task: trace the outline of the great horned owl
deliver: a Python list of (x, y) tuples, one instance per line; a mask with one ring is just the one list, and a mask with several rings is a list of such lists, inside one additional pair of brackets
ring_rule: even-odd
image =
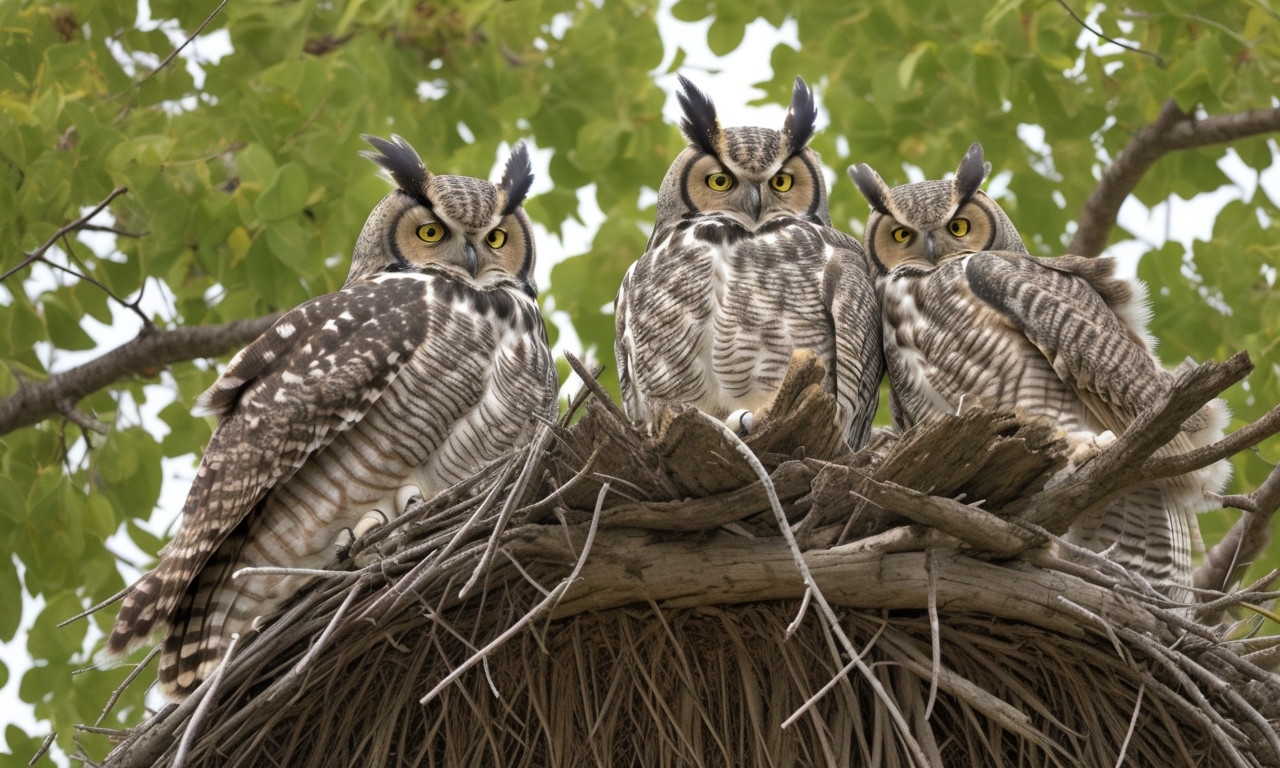
[(429, 497), (529, 438), (538, 421), (555, 416), (557, 378), (531, 276), (535, 253), (529, 220), (521, 206), (533, 176), (525, 147), (513, 150), (499, 185), (472, 178), (432, 174), (405, 140), (367, 138), (378, 152), (365, 155), (387, 170), (397, 187), (373, 209), (356, 243), (348, 279), (342, 289), (299, 305), (235, 357), (197, 405), (219, 419), (184, 506), (180, 526), (157, 566), (128, 589), (105, 650), (116, 657), (147, 641), (157, 628), (165, 633), (158, 677), (164, 693), (177, 699), (190, 693), (222, 660), (232, 636), (277, 611), (305, 582), (299, 575), (232, 575), (244, 567), (326, 568), (336, 564), (342, 543), (401, 513), (410, 495)]
[(864, 442), (876, 409), (883, 366), (874, 296), (861, 244), (831, 226), (825, 183), (816, 154), (807, 147), (817, 118), (812, 92), (798, 77), (782, 130), (753, 127), (722, 128), (710, 98), (681, 76), (682, 129), (690, 144), (674, 161), (659, 189), (656, 223), (645, 254), (627, 271), (617, 297), (615, 350), (625, 410), (634, 421), (651, 421), (658, 403), (691, 404), (720, 419), (768, 409), (795, 351), (808, 348), (822, 360), (827, 370), (826, 388), (837, 396), (846, 441), (856, 448)]
[[(1161, 401), (1174, 381), (1150, 351), (1153, 343), (1146, 329), (1145, 286), (1116, 277), (1114, 260), (1074, 257), (1032, 258), (1005, 212), (979, 188), (991, 170), (976, 142), (961, 162), (953, 178), (888, 187), (865, 163), (848, 171), (871, 207), (865, 238), (882, 311), (883, 333), (894, 421), (903, 427), (978, 405), (1053, 419), (1071, 442), (1105, 441), (1121, 433), (1142, 411)], [(1195, 513), (1214, 506), (1210, 498), (1226, 484), (1230, 465), (1222, 462), (1206, 469), (1136, 488), (1083, 518), (1068, 533), (1068, 539), (1106, 553), (1176, 599), (1187, 600), (1193, 549), (1201, 545)], [(1189, 421), (1164, 453), (1182, 452), (1218, 439), (1228, 419), (1225, 403), (1216, 400)]]

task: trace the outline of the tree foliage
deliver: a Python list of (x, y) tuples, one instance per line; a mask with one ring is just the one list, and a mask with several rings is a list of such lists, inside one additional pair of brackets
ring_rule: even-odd
[[(610, 363), (613, 333), (610, 303), (626, 268), (643, 250), (653, 212), (650, 194), (684, 141), (663, 116), (665, 73), (682, 66), (685, 51), (665, 52), (653, 0), (539, 0), (420, 3), (392, 0), (280, 3), (151, 1), (146, 19), (132, 1), (72, 0), (1, 3), (0, 7), (0, 236), (0, 398), (107, 351), (87, 330), (134, 316), (146, 335), (259, 317), (339, 287), (364, 217), (388, 186), (358, 154), (362, 133), (405, 135), (434, 171), (489, 177), (507, 144), (524, 139), (549, 157), (549, 184), (526, 207), (552, 235), (579, 217), (580, 198), (593, 196), (604, 217), (587, 253), (566, 257), (556, 238), (543, 239), (540, 259), (555, 263), (542, 300), (569, 319), (583, 346)], [(1280, 16), (1264, 3), (1152, 0), (1142, 12), (1102, 4), (999, 0), (984, 10), (939, 0), (853, 5), (807, 0), (785, 5), (760, 0), (681, 0), (670, 10), (678, 20), (706, 22), (706, 41), (716, 55), (736, 51), (754, 19), (793, 26), (800, 44), (750, 52), (773, 65), (761, 101), (785, 105), (796, 73), (815, 86), (828, 123), (813, 143), (833, 171), (832, 210), (836, 223), (859, 235), (867, 208), (843, 173), (851, 162), (869, 162), (892, 184), (951, 171), (971, 141), (983, 141), (1005, 207), (1035, 254), (1056, 255), (1070, 248), (1086, 202), (1127, 145), (1173, 101), (1180, 123), (1275, 108), (1280, 85)], [(216, 374), (208, 359), (151, 359), (83, 396), (54, 398), (54, 414), (3, 434), (0, 444), (0, 638), (7, 643), (26, 625), (30, 670), (0, 669), (0, 684), (20, 673), (20, 698), (69, 751), (77, 723), (92, 723), (128, 668), (82, 673), (113, 610), (58, 629), (55, 624), (124, 587), (108, 538), (119, 534), (150, 554), (162, 543), (143, 526), (160, 498), (163, 459), (198, 454), (212, 428), (188, 408)], [(1137, 273), (1151, 285), (1154, 330), (1167, 365), (1249, 351), (1258, 367), (1246, 385), (1228, 392), (1237, 427), (1280, 402), (1280, 295), (1273, 287), (1280, 258), (1276, 190), (1252, 183), (1238, 188), (1219, 165), (1229, 155), (1249, 174), (1274, 167), (1276, 143), (1255, 129), (1200, 144), (1175, 144), (1132, 179), (1134, 196), (1146, 206), (1228, 187), (1237, 197), (1218, 212), (1210, 241), (1146, 245)], [(1280, 456), (1279, 440), (1236, 460), (1236, 488), (1256, 487)], [(24, 765), (43, 739), (44, 724), (33, 734), (9, 724), (0, 766)], [(127, 691), (103, 725), (130, 725), (142, 717), (142, 685)], [(57, 238), (55, 234), (113, 195), (105, 213)], [(1222, 536), (1231, 515), (1202, 517), (1208, 540)], [(91, 755), (108, 749), (102, 736), (80, 733)], [(1124, 231), (1103, 228), (1103, 242), (1129, 239)], [(139, 418), (150, 403), (160, 425)]]

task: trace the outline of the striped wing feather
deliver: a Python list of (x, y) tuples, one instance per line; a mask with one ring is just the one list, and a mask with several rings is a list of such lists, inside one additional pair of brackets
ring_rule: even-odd
[(426, 333), (423, 313), (417, 312), (425, 282), (402, 278), (355, 285), (304, 303), (287, 314), (238, 355), (198, 403), (220, 417), (182, 511), (182, 523), (158, 567), (138, 581), (124, 600), (106, 647), (108, 654), (122, 654), (148, 639), (154, 628), (168, 621), (191, 582), (219, 546), (272, 488), (289, 479), (308, 459), (363, 416), (400, 371)]
[(879, 309), (862, 246), (856, 240), (834, 229), (826, 229), (825, 236), (833, 251), (823, 276), (823, 293), (833, 321), (835, 340), (835, 394), (841, 409), (845, 439), (852, 447), (862, 446), (867, 440), (878, 405), (880, 384), (885, 370)]
[[(1004, 314), (1045, 356), (1057, 374), (1106, 428), (1119, 435), (1145, 410), (1158, 405), (1169, 393), (1175, 377), (1160, 366), (1146, 344), (1145, 310), (1127, 282), (1115, 279), (1111, 260), (1070, 257), (1046, 259), (985, 253), (972, 255), (965, 269), (972, 292)], [(1195, 514), (1209, 507), (1205, 491), (1218, 492), (1226, 481), (1225, 465), (1135, 488), (1102, 510), (1080, 521), (1073, 534), (1081, 542), (1116, 543), (1115, 560), (1142, 572), (1176, 599), (1187, 599), (1192, 552), (1200, 546)], [(1225, 421), (1225, 406), (1216, 402), (1205, 408), (1209, 426), (1197, 434), (1180, 433), (1156, 454), (1162, 456), (1183, 453), (1220, 435)]]

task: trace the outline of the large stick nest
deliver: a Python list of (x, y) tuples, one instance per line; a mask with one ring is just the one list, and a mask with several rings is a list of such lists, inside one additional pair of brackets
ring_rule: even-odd
[[(1280, 654), (1267, 638), (1240, 638), (1242, 626), (1203, 622), (1107, 561), (1057, 540), (1076, 517), (1132, 484), (1210, 462), (1275, 431), (1276, 414), (1181, 462), (1150, 457), (1193, 411), (1249, 371), (1247, 357), (1185, 373), (1174, 396), (1077, 471), (1050, 425), (978, 410), (896, 439), (880, 432), (862, 452), (848, 453), (834, 427), (834, 400), (820, 391), (821, 368), (798, 358), (771, 412), (744, 445), (720, 424), (693, 410), (668, 412), (647, 436), (629, 425), (605, 397), (588, 398), (585, 415), (571, 428), (546, 425), (533, 443), (356, 544), (383, 557), (367, 567), (322, 575), (285, 613), (239, 644), (219, 673), (182, 704), (168, 706), (129, 732), (106, 760), (108, 766), (592, 765), (1086, 766), (1143, 765), (1280, 766), (1280, 678), (1269, 670)], [(1238, 603), (1273, 600), (1267, 578), (1249, 590), (1202, 598), (1200, 617)]]

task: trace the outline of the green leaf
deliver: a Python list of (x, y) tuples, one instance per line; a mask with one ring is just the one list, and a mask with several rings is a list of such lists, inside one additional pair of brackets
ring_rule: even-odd
[(275, 222), (295, 216), (305, 207), (310, 191), (305, 170), (298, 163), (289, 163), (280, 167), (277, 173), (255, 202), (255, 209), (266, 221)]
[(915, 45), (909, 53), (900, 60), (897, 72), (899, 86), (905, 90), (909, 87), (915, 76), (915, 70), (922, 56), (926, 53), (935, 51), (936, 47), (932, 42), (923, 42)]
[(80, 327), (78, 307), (71, 306), (67, 294), (56, 295), (47, 295), (42, 304), (50, 340), (59, 348), (73, 350), (92, 349), (96, 342)]
[[(12, 640), (20, 624), (23, 605), (23, 591), (11, 553), (4, 552), (4, 556), (0, 556), (0, 640), (7, 642)], [(5, 684), (0, 681), (0, 688)]]
[(712, 52), (718, 56), (724, 56), (736, 49), (742, 41), (744, 34), (744, 28), (741, 24), (728, 20), (722, 16), (715, 16), (707, 35), (707, 42)]
[(82, 611), (82, 606), (72, 593), (65, 593), (54, 596), (37, 618), (28, 635), (27, 648), (33, 660), (68, 658), (77, 653), (83, 645), (89, 624), (82, 620), (73, 622), (61, 627), (57, 625)]

